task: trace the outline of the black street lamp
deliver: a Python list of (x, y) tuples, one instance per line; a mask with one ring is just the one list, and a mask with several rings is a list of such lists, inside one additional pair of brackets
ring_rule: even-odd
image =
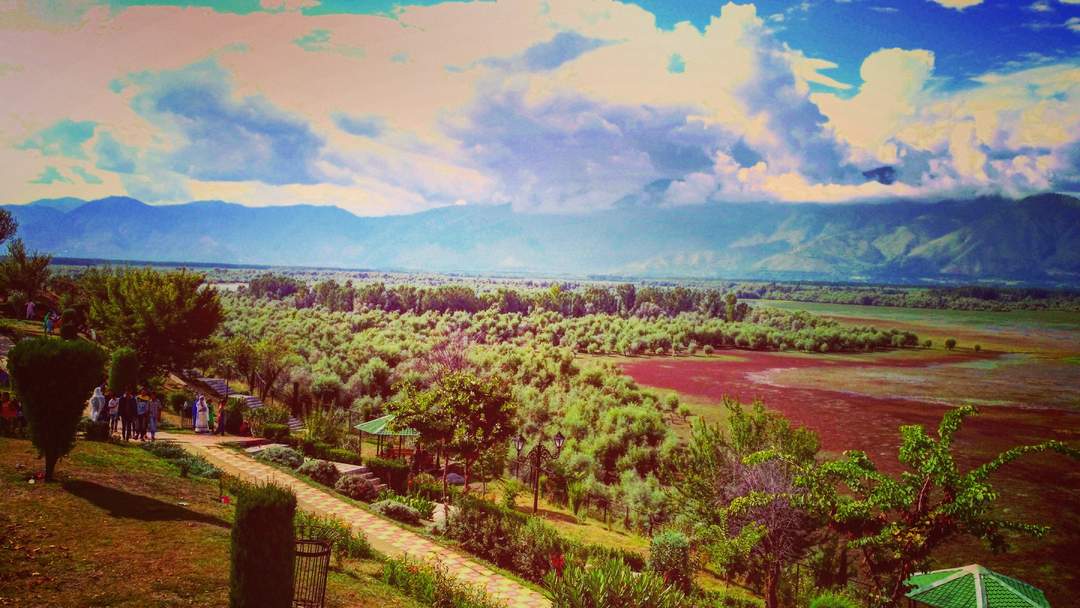
[[(554, 454), (550, 451), (540, 441), (524, 458), (533, 460), (533, 478), (532, 483), (534, 492), (533, 509), (534, 514), (538, 512), (539, 479), (542, 468), (542, 461), (558, 457), (566, 439), (561, 432), (557, 432), (553, 439), (555, 450)], [(517, 458), (514, 466), (519, 470), (522, 459), (521, 453), (525, 444), (525, 438), (519, 434), (515, 439), (515, 447), (517, 451)]]

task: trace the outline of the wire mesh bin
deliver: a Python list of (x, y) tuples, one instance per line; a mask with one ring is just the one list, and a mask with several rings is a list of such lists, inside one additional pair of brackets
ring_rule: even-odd
[(326, 585), (331, 551), (331, 545), (328, 541), (312, 539), (297, 539), (295, 547), (294, 585), (293, 608), (323, 608), (325, 600)]

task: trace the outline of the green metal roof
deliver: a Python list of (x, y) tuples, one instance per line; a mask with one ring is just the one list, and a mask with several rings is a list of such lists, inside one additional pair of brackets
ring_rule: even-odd
[(1041, 590), (1023, 582), (995, 572), (978, 565), (915, 574), (905, 582), (914, 589), (905, 595), (910, 598), (927, 605), (939, 608), (1051, 608)]
[(355, 425), (354, 428), (364, 433), (385, 436), (403, 436), (407, 437), (420, 435), (415, 430), (411, 429), (392, 430), (390, 427), (395, 417), (392, 415), (387, 415)]

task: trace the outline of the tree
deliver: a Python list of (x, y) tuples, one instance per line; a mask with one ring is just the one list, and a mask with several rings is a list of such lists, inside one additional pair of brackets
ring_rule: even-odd
[(113, 352), (110, 361), (108, 381), (110, 391), (115, 394), (119, 394), (129, 390), (134, 390), (141, 384), (140, 369), (137, 351), (127, 347), (122, 347)]
[(493, 379), (482, 379), (470, 373), (455, 373), (444, 378), (437, 387), (443, 406), (456, 414), (452, 437), (449, 442), (449, 449), (464, 461), (465, 492), (467, 492), (473, 464), (489, 450), (505, 450), (507, 442), (516, 431), (516, 405), (506, 385)]
[(222, 311), (217, 292), (205, 285), (204, 276), (185, 270), (162, 272), (150, 268), (115, 270), (89, 270), (83, 280), (89, 303), (89, 325), (97, 330), (98, 336), (108, 348), (131, 347), (138, 353), (142, 376), (147, 377), (189, 368), (199, 354), (210, 346), (210, 338), (222, 320)]
[(9, 368), (28, 423), (31, 440), (45, 460), (45, 481), (52, 481), (56, 462), (74, 447), (76, 431), (88, 398), (93, 390), (102, 380), (105, 355), (96, 345), (80, 340), (57, 340), (46, 338), (21, 340), (9, 354)]
[[(392, 425), (398, 430), (408, 428), (417, 432), (425, 445), (436, 446), (441, 452), (445, 452), (449, 443), (454, 437), (456, 413), (446, 407), (446, 403), (435, 387), (419, 390), (413, 385), (409, 385), (404, 388), (403, 397), (388, 404), (387, 409), (396, 416)], [(445, 459), (443, 474), (443, 495), (446, 496), (448, 492), (449, 459)]]
[(8, 210), (4, 210), (0, 209), (0, 245), (16, 234), (18, 226), (17, 222)]
[(953, 338), (949, 338), (945, 340), (944, 346), (948, 350), (953, 350), (957, 344), (957, 340)]
[(261, 400), (265, 401), (279, 378), (289, 369), (302, 363), (302, 359), (295, 353), (283, 336), (279, 335), (273, 335), (257, 342), (254, 348), (254, 355), (256, 375), (260, 382), (259, 391), (259, 396)]
[(16, 239), (8, 244), (8, 254), (0, 263), (0, 287), (6, 292), (14, 292), (20, 295), (24, 301), (35, 301), (43, 292), (50, 276), (50, 270), (51, 256), (37, 253), (27, 253), (24, 243), (21, 239)]
[(1080, 451), (1054, 440), (1012, 448), (979, 466), (962, 473), (952, 452), (953, 440), (964, 419), (978, 412), (973, 406), (963, 406), (947, 412), (940, 423), (935, 440), (919, 425), (902, 425), (899, 459), (908, 469), (897, 479), (879, 472), (864, 452), (848, 451), (841, 460), (803, 467), (798, 484), (808, 490), (806, 503), (843, 528), (852, 539), (849, 545), (861, 551), (877, 594), (886, 606), (899, 606), (906, 590), (904, 582), (914, 572), (926, 566), (931, 555), (944, 544), (958, 537), (967, 536), (984, 541), (996, 552), (1008, 550), (1007, 533), (1019, 533), (1042, 537), (1049, 527), (996, 518), (991, 510), (998, 496), (988, 477), (1003, 466), (1026, 454), (1055, 451), (1080, 460)]

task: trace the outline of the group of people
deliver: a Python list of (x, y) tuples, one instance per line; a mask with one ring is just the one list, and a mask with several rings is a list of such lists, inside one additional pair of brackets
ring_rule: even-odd
[[(52, 335), (54, 331), (59, 332), (63, 321), (62, 316), (47, 309), (42, 318), (42, 327), (45, 335)], [(32, 300), (26, 303), (26, 320), (33, 320), (36, 315), (36, 305)]]
[(146, 441), (149, 433), (149, 440), (154, 442), (162, 411), (162, 401), (159, 394), (146, 390), (136, 393), (130, 388), (122, 394), (114, 394), (105, 390), (101, 387), (96, 387), (90, 401), (91, 411), (91, 419), (96, 422), (105, 422), (109, 424), (110, 433), (115, 433), (119, 430), (123, 441), (135, 440)]
[(199, 395), (192, 404), (192, 414), (193, 426), (196, 433), (209, 433), (221, 435), (225, 435), (227, 411), (223, 400), (216, 411), (212, 403), (208, 402), (204, 395)]
[(26, 424), (26, 420), (19, 402), (11, 393), (4, 393), (0, 400), (0, 427), (0, 432), (13, 431), (25, 428)]

